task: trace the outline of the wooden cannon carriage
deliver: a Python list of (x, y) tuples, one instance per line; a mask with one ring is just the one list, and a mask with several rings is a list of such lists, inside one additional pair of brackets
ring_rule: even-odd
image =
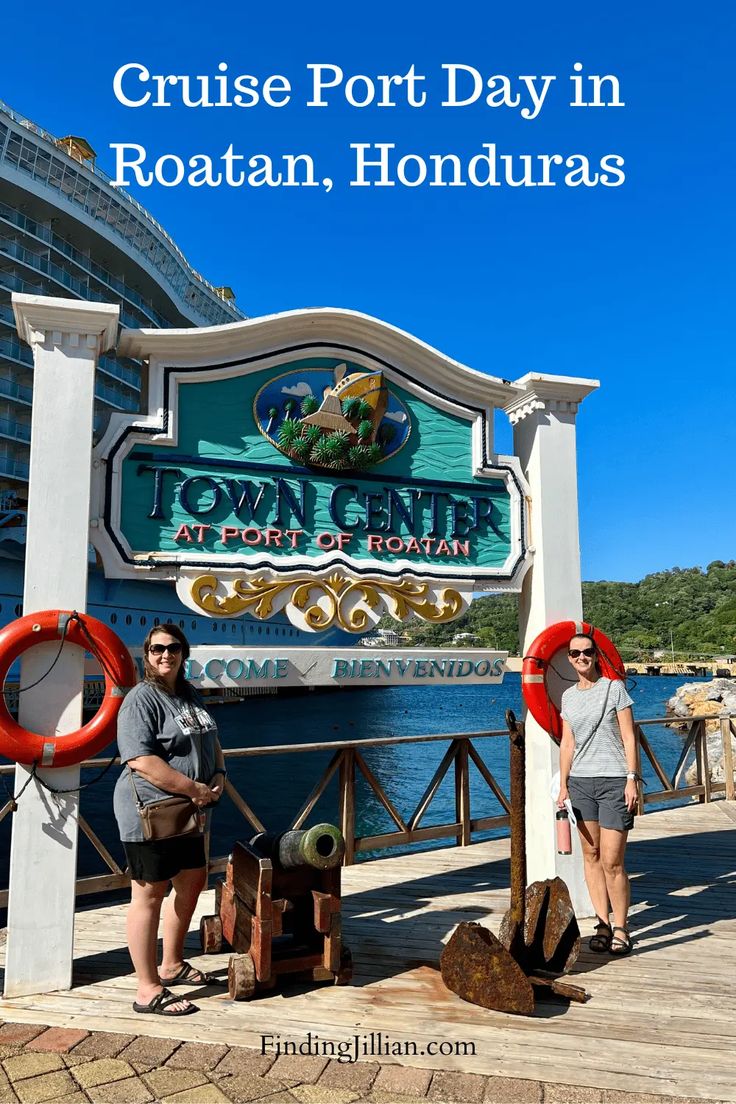
[(259, 835), (250, 842), (237, 841), (227, 864), (225, 879), (216, 885), (216, 914), (201, 918), (200, 937), (204, 953), (219, 953), (227, 943), (233, 950), (228, 967), (229, 996), (235, 1000), (249, 999), (256, 991), (273, 988), (281, 977), (292, 976), (294, 980), (329, 981), (343, 985), (352, 978), (352, 957), (341, 941), (341, 861), (344, 854), (344, 840), (338, 828), (324, 823), (305, 831), (290, 831), (277, 838)]

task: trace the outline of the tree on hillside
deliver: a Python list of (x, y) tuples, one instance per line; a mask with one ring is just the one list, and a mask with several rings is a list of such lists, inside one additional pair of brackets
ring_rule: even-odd
[[(736, 653), (736, 561), (716, 560), (705, 569), (677, 567), (648, 575), (638, 583), (599, 581), (582, 583), (584, 619), (602, 629), (617, 645), (624, 659), (650, 658), (655, 651), (673, 649), (681, 655)], [(474, 600), (465, 614), (455, 621), (435, 626), (412, 619), (404, 628), (412, 643), (432, 647), (449, 646), (457, 632), (475, 633), (484, 647), (498, 648), (518, 655), (518, 595), (488, 595)]]

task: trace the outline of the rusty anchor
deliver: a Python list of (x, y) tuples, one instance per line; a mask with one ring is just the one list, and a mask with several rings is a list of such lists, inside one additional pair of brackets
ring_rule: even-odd
[(589, 997), (584, 989), (561, 980), (577, 960), (580, 948), (580, 933), (566, 884), (560, 877), (537, 881), (526, 887), (525, 756), (524, 728), (518, 724), (512, 710), (507, 710), (506, 718), (510, 739), (511, 815), (511, 907), (503, 917), (499, 938), (481, 924), (462, 922), (455, 930), (440, 958), (442, 978), (447, 987), (463, 999), (489, 1009), (528, 1015), (534, 1011), (534, 989), (546, 989), (570, 1001), (583, 1002)]

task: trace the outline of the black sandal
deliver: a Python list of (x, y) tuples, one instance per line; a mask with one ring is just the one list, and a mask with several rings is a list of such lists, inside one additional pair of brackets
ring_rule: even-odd
[[(199, 1011), (199, 1007), (182, 998), (174, 996), (166, 987), (147, 1004), (133, 1003), (133, 1010), (137, 1013), (158, 1015), (172, 1017), (188, 1015)], [(184, 1008), (175, 1011), (171, 1006), (177, 1004), (185, 1004)]]
[(614, 934), (617, 930), (624, 933), (625, 938), (618, 937), (613, 934), (609, 950), (610, 954), (616, 956), (624, 956), (631, 953), (633, 945), (630, 936), (628, 928), (614, 925), (612, 930)]
[(204, 972), (187, 961), (184, 961), (182, 966), (176, 975), (170, 978), (159, 977), (161, 984), (165, 987), (180, 985), (201, 986), (220, 986), (227, 985), (227, 981), (215, 975)]
[(613, 931), (609, 923), (598, 918), (598, 922), (595, 926), (596, 934), (590, 937), (588, 946), (590, 950), (596, 953), (607, 953), (610, 949), (613, 936)]

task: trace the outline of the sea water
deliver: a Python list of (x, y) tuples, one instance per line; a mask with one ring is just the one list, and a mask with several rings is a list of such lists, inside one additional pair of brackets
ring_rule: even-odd
[[(285, 698), (253, 698), (236, 707), (223, 706), (216, 712), (224, 746), (233, 747), (335, 742), (375, 738), (506, 730), (505, 713), (510, 708), (520, 720), (523, 713), (520, 675), (507, 675), (502, 685), (388, 687)], [(253, 757), (231, 761), (230, 776), (269, 830), (285, 830), (330, 762), (331, 751)], [(405, 822), (412, 815), (448, 747), (448, 741), (365, 747), (362, 757)], [(644, 677), (627, 681), (637, 718), (664, 717), (667, 701), (681, 680), (664, 677)], [(358, 771), (356, 775), (356, 833), (361, 836), (393, 831), (396, 827)], [(509, 742), (506, 734), (474, 741), (477, 751), (505, 794), (509, 794)], [(421, 824), (425, 827), (455, 821), (454, 771), (451, 765)], [(673, 770), (682, 749), (682, 733), (663, 726), (647, 727), (647, 737), (665, 769)], [(501, 814), (503, 810), (472, 762), (470, 766), (471, 812), (473, 819)], [(337, 817), (337, 786), (335, 778), (310, 819), (310, 823)], [(651, 790), (661, 788), (651, 767), (643, 761), (643, 775)], [(215, 843), (220, 834), (217, 825), (214, 832)]]
[[(511, 708), (519, 719), (523, 714), (520, 675), (507, 675), (501, 685), (443, 686), (406, 686), (248, 698), (242, 703), (213, 706), (224, 748), (234, 748), (366, 740), (372, 738), (505, 730), (505, 711)], [(269, 832), (287, 829), (335, 754), (329, 750), (229, 759), (229, 778)], [(366, 762), (400, 815), (409, 820), (449, 745), (445, 739), (430, 742), (367, 747), (362, 751)], [(119, 768), (114, 766), (102, 779), (82, 791), (81, 812), (117, 860), (125, 865), (112, 813), (112, 791)], [(643, 677), (627, 681), (637, 718), (664, 717), (667, 699), (673, 694), (682, 679), (667, 677)], [(356, 783), (356, 834), (364, 836), (393, 831), (396, 827), (358, 771)], [(254, 831), (226, 796), (214, 814), (211, 854), (226, 855), (236, 838), (250, 839)], [(503, 735), (475, 740), (476, 749), (505, 794), (509, 793), (509, 738)], [(425, 827), (455, 821), (454, 771), (451, 765), (421, 824)], [(664, 726), (647, 727), (647, 737), (666, 770), (673, 770), (682, 748), (682, 733)], [(472, 762), (470, 768), (471, 814), (474, 819), (504, 812)], [(338, 814), (337, 773), (307, 822), (336, 821)], [(80, 832), (79, 875), (105, 872), (102, 861), (86, 838)], [(10, 815), (0, 825), (0, 885), (7, 885)], [(642, 771), (651, 791), (661, 788), (652, 769), (644, 762)], [(83, 781), (89, 782), (97, 772), (84, 770)], [(4, 779), (10, 788), (12, 775)]]

